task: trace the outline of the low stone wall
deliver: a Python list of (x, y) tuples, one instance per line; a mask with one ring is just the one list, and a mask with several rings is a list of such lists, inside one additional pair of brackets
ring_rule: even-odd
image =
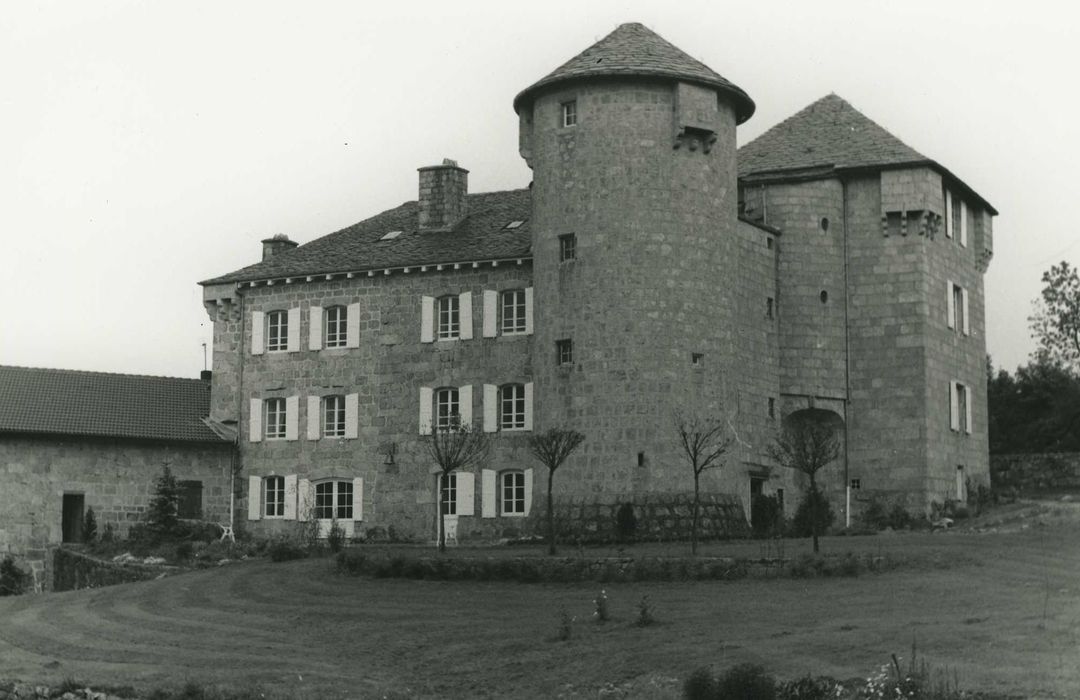
[(991, 455), (990, 462), (992, 484), (995, 489), (1015, 489), (1020, 495), (1059, 492), (1080, 492), (1080, 453), (1036, 453), (1034, 454), (1015, 454)]
[(102, 560), (62, 547), (56, 547), (53, 553), (52, 562), (52, 590), (57, 591), (79, 590), (153, 579), (162, 575), (167, 571), (163, 568), (136, 564), (122, 564)]
[(68, 700), (132, 700), (132, 696), (119, 696), (93, 690), (89, 688), (76, 688), (69, 690), (40, 685), (0, 681), (0, 700), (49, 700), (53, 699)]

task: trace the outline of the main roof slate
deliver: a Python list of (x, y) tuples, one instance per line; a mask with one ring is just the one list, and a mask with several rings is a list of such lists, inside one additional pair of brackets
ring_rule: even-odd
[(621, 25), (609, 34), (518, 94), (514, 101), (515, 112), (540, 89), (565, 81), (603, 77), (641, 76), (676, 79), (716, 87), (735, 97), (738, 123), (744, 122), (754, 113), (755, 105), (752, 99), (740, 88), (715, 72), (705, 64), (691, 57), (640, 23), (628, 23)]
[[(528, 189), (468, 194), (468, 216), (451, 231), (418, 231), (418, 202), (411, 201), (353, 225), (229, 274), (203, 281), (203, 285), (308, 275), (480, 260), (531, 257), (531, 238), (529, 224), (531, 213), (531, 197)], [(403, 231), (397, 237), (384, 241), (379, 238), (392, 231)], [(517, 228), (507, 230), (506, 225), (514, 220), (525, 222)]]
[(210, 409), (210, 384), (203, 380), (52, 369), (0, 366), (0, 434), (7, 433), (213, 443), (227, 444), (202, 421)]

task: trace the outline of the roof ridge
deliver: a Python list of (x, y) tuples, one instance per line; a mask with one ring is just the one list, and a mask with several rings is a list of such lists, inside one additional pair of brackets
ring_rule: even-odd
[(201, 378), (181, 377), (166, 375), (154, 375), (108, 372), (91, 370), (26, 366), (18, 365), (0, 365), (0, 371), (9, 369), (42, 372), (47, 373), (77, 374), (142, 379), (151, 379), (205, 383)]

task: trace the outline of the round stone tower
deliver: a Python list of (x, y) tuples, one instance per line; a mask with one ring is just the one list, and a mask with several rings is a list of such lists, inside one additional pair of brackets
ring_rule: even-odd
[(672, 414), (734, 416), (739, 409), (733, 376), (747, 360), (735, 354), (740, 295), (737, 241), (736, 126), (752, 115), (755, 105), (744, 91), (640, 24), (625, 24), (518, 95), (513, 103), (520, 120), (520, 152), (534, 172), (532, 222), (536, 322), (534, 340), (535, 430), (564, 425), (584, 432), (587, 439), (556, 484), (577, 494), (628, 496), (660, 492), (686, 492), (693, 480), (677, 448)]

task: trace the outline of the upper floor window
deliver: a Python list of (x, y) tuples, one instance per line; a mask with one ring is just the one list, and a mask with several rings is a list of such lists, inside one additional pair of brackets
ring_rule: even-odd
[(561, 339), (556, 341), (557, 365), (568, 365), (574, 363), (573, 352), (573, 344), (571, 339)]
[(576, 233), (563, 234), (559, 236), (559, 261), (563, 262), (576, 259)]
[(500, 487), (501, 497), (500, 502), (502, 515), (524, 515), (526, 511), (525, 506), (525, 475), (523, 471), (505, 471), (500, 474), (501, 483)]
[(501, 328), (503, 334), (510, 334), (523, 333), (527, 331), (526, 314), (526, 293), (524, 289), (506, 291), (502, 293), (502, 321)]
[(457, 427), (457, 424), (461, 419), (458, 389), (453, 387), (439, 388), (435, 393), (435, 427), (440, 430), (448, 430), (453, 427)]
[(564, 127), (569, 127), (577, 125), (577, 119), (576, 100), (573, 100), (561, 103), (561, 125)]
[(322, 400), (323, 408), (323, 437), (344, 437), (346, 433), (346, 405), (345, 396), (341, 395), (324, 396)]
[(288, 350), (288, 311), (280, 310), (268, 312), (266, 315), (266, 349), (271, 352)]
[(286, 439), (286, 434), (287, 415), (286, 408), (286, 398), (271, 398), (264, 401), (265, 412), (264, 437), (267, 439)]
[(460, 316), (459, 297), (453, 295), (440, 297), (437, 301), (437, 336), (438, 340), (457, 339), (460, 335)]
[(950, 426), (953, 431), (962, 433), (971, 434), (973, 429), (972, 420), (972, 408), (973, 400), (971, 387), (957, 381), (951, 381), (950, 386)]
[(284, 517), (285, 495), (284, 476), (270, 476), (264, 478), (263, 482), (264, 488), (264, 508), (263, 513), (265, 517)]
[(524, 429), (526, 424), (526, 406), (525, 387), (521, 384), (508, 384), (500, 388), (499, 429), (506, 430)]
[(947, 324), (948, 328), (960, 331), (965, 335), (970, 335), (970, 325), (968, 295), (968, 290), (950, 280), (947, 280)]
[(314, 518), (322, 520), (353, 520), (353, 482), (346, 480), (333, 480), (315, 483)]
[(325, 346), (328, 348), (339, 348), (347, 346), (348, 336), (348, 307), (344, 306), (333, 306), (325, 309)]

